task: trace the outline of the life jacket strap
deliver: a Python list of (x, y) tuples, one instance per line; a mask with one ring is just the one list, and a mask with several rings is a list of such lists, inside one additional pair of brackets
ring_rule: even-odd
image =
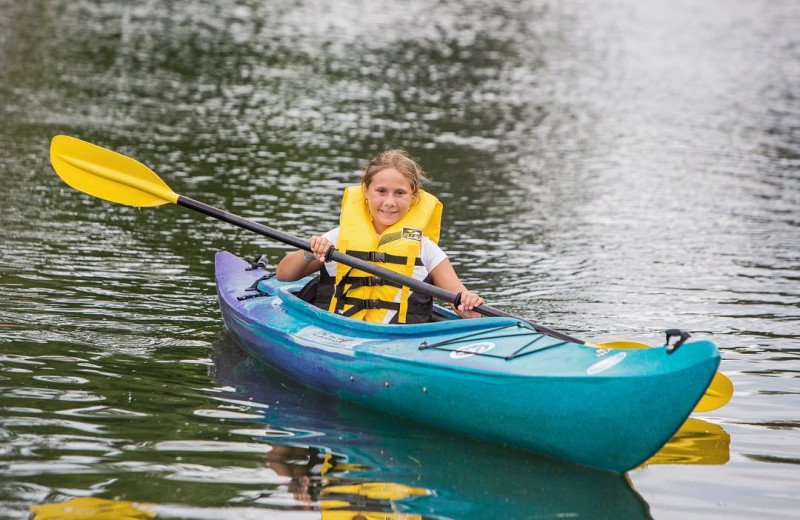
[(401, 284), (375, 276), (351, 276), (348, 274), (341, 280), (337, 287), (341, 292), (336, 294), (342, 294), (345, 285), (350, 285), (347, 291), (361, 287), (389, 286), (398, 287), (402, 287)]
[[(351, 276), (353, 269), (352, 267), (341, 279), (336, 285), (334, 290), (334, 294), (337, 299), (345, 297), (350, 290), (362, 287), (387, 286), (391, 286), (400, 288), (403, 285), (375, 276)], [(340, 301), (336, 304), (339, 310), (345, 304)]]
[[(406, 265), (407, 263), (407, 256), (394, 255), (383, 252), (375, 251), (360, 251), (348, 250), (344, 253), (362, 260), (371, 262), (388, 263)], [(424, 265), (421, 258), (416, 258), (413, 265), (422, 266)]]
[[(390, 302), (378, 299), (363, 299), (350, 297), (341, 298), (344, 304), (353, 306), (345, 311), (339, 311), (340, 314), (347, 317), (351, 317), (361, 311), (367, 309), (371, 310), (376, 309), (384, 309), (398, 311), (400, 308), (400, 303), (394, 302)], [(427, 307), (408, 304), (409, 312), (424, 314), (428, 311)]]
[[(412, 291), (409, 297), (407, 313), (407, 323), (427, 323), (432, 313), (433, 303), (433, 297), (421, 293), (417, 293)], [(324, 310), (329, 310), (332, 297), (337, 290), (334, 277), (329, 275), (324, 265), (320, 271), (319, 284), (317, 288), (317, 293), (313, 304), (318, 307)], [(342, 316), (342, 308), (346, 302), (343, 302), (337, 295), (337, 306), (332, 311)], [(429, 274), (423, 282), (428, 283), (432, 283), (432, 278)], [(394, 323), (398, 317), (396, 315), (390, 323)], [(350, 277), (355, 281), (359, 277)], [(357, 298), (351, 297), (351, 302)], [(359, 308), (352, 312), (354, 313), (358, 312)], [(341, 295), (342, 299), (347, 295)]]

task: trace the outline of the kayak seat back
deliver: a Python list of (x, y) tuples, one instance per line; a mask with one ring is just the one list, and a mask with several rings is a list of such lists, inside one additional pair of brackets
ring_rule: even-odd
[(295, 293), (296, 296), (306, 302), (311, 304), (315, 304), (320, 278), (318, 274), (305, 284), (300, 290)]

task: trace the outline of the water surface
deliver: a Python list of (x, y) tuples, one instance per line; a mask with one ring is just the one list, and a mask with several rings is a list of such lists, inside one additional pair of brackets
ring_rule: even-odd
[[(205, 2), (0, 1), (0, 219), (0, 517), (30, 518), (30, 507), (83, 497), (144, 503), (161, 518), (332, 518), (335, 509), (401, 518), (792, 518), (798, 506), (800, 399), (797, 385), (800, 326), (800, 12), (793, 0), (640, 2), (626, 0), (393, 2), (385, 1)], [(164, 177), (175, 191), (304, 237), (335, 226), (341, 190), (357, 181), (365, 159), (388, 146), (405, 147), (429, 170), (432, 190), (445, 203), (443, 246), (467, 285), (496, 306), (581, 337), (658, 342), (665, 328), (680, 327), (717, 343), (737, 393), (726, 408), (695, 416), (708, 434), (689, 436), (702, 448), (669, 453), (622, 478), (440, 432), (317, 395), (245, 357), (224, 329), (215, 301), (211, 259), (218, 249), (279, 261), (287, 247), (171, 206), (142, 210), (97, 201), (64, 185), (49, 167), (48, 142), (56, 134), (73, 135), (136, 157)]]

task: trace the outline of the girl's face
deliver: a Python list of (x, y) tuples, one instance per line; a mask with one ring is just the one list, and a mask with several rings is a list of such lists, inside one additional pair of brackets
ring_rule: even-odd
[(404, 175), (396, 169), (390, 167), (380, 171), (373, 176), (369, 185), (364, 192), (373, 224), (378, 234), (382, 233), (389, 227), (402, 219), (409, 211), (413, 198), (411, 185)]

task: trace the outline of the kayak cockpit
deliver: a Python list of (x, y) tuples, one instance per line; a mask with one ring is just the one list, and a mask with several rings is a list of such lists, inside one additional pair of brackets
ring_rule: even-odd
[[(311, 276), (295, 282), (285, 282), (289, 284), (285, 287), (288, 294), (293, 295), (309, 304), (314, 305), (314, 300), (316, 296), (317, 281), (317, 277)], [(434, 303), (433, 307), (433, 311), (431, 316), (429, 322), (438, 322), (462, 319), (456, 313), (445, 307)]]

